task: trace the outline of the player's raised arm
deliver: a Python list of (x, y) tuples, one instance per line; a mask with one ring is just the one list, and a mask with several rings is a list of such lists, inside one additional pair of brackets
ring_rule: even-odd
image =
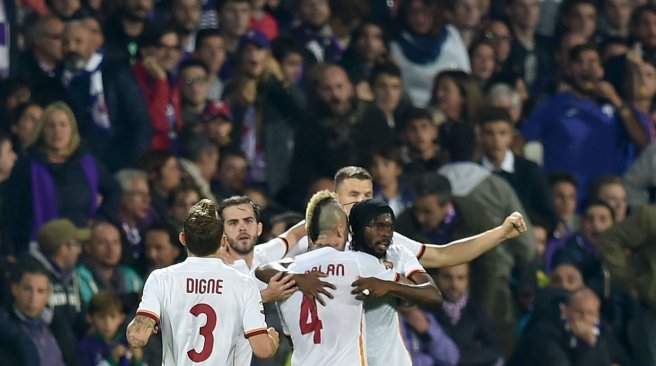
[(294, 248), (301, 238), (307, 235), (307, 232), (304, 219), (290, 228), (278, 237), (284, 240), (288, 247), (287, 250), (288, 253)]
[(501, 225), (477, 235), (455, 241), (445, 245), (426, 244), (425, 251), (419, 262), (426, 268), (436, 268), (453, 266), (469, 262), (489, 250), (507, 240), (512, 239), (527, 231), (527, 226), (522, 215), (518, 212), (514, 212), (507, 217)]
[(275, 329), (271, 327), (255, 335), (247, 336), (253, 352), (257, 357), (266, 359), (274, 356), (278, 348), (279, 342), (279, 335)]
[(147, 344), (149, 339), (151, 335), (155, 333), (156, 321), (152, 318), (148, 316), (140, 315), (136, 315), (134, 319), (130, 323), (127, 328), (126, 332), (128, 343), (132, 348), (142, 348)]

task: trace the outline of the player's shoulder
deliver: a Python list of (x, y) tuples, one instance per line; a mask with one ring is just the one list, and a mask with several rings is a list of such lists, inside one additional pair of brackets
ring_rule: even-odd
[(389, 258), (402, 258), (408, 256), (414, 257), (413, 253), (407, 248), (405, 246), (397, 244), (398, 245), (391, 245), (387, 248), (386, 253), (386, 257)]

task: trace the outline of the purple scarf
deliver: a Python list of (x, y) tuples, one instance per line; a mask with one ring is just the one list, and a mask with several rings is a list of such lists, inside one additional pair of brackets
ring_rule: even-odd
[(467, 305), (468, 299), (468, 293), (466, 293), (453, 303), (447, 300), (443, 300), (442, 309), (449, 319), (452, 325), (456, 325), (459, 321), (461, 317), (463, 308)]
[[(47, 222), (59, 217), (56, 184), (46, 165), (36, 159), (31, 159), (31, 183), (33, 203), (33, 214), (32, 229), (30, 238), (34, 239), (39, 228)], [(89, 216), (94, 217), (98, 207), (97, 201), (99, 184), (98, 170), (94, 158), (89, 154), (85, 154), (80, 160), (80, 164), (84, 172), (91, 191), (89, 210)]]

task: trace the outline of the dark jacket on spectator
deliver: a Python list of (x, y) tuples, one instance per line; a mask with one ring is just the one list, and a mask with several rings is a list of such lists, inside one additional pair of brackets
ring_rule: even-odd
[(12, 66), (12, 74), (17, 77), (29, 83), (31, 87), (31, 91), (32, 99), (45, 105), (56, 101), (62, 99), (65, 94), (65, 89), (61, 82), (61, 66), (50, 72), (44, 71), (39, 64), (32, 52), (27, 51), (21, 53), (15, 66)]
[(35, 348), (36, 355), (40, 361), (38, 365), (45, 366), (64, 366), (63, 353), (53, 332), (49, 329), (48, 318), (51, 314), (49, 309), (44, 310), (44, 316), (37, 318), (29, 318), (20, 313), (15, 307), (10, 313), (11, 321), (23, 331), (29, 338)]
[(53, 312), (50, 328), (59, 345), (65, 361), (67, 365), (77, 365), (76, 361), (75, 346), (77, 342), (78, 336), (84, 333), (86, 327), (86, 323), (82, 310), (79, 287), (79, 279), (76, 273), (72, 271), (65, 273), (51, 260), (37, 249), (33, 249), (30, 253), (27, 253), (19, 257), (15, 265), (16, 267), (37, 265), (41, 267), (48, 273), (51, 285), (51, 293), (48, 306)]
[(496, 337), (489, 324), (489, 321), (482, 308), (470, 299), (462, 310), (461, 316), (459, 320), (455, 325), (451, 323), (451, 320), (441, 308), (437, 308), (432, 312), (438, 322), (449, 336), (458, 346), (460, 353), (460, 360), (459, 365), (463, 366), (470, 365), (493, 365), (500, 357), (500, 353), (497, 347)]
[(25, 333), (16, 320), (11, 317), (7, 311), (0, 309), (0, 366), (11, 366), (15, 365), (32, 366), (39, 366), (39, 355), (35, 346), (29, 336)]
[(310, 106), (304, 123), (300, 124), (296, 132), (294, 150), (291, 165), (290, 179), (296, 193), (303, 197), (310, 183), (319, 178), (326, 177), (332, 179), (337, 170), (345, 166), (352, 165), (368, 166), (368, 155), (375, 144), (384, 144), (389, 143), (391, 136), (391, 130), (386, 123), (383, 113), (372, 104), (353, 99), (351, 111), (342, 117), (335, 117), (327, 106)]
[(135, 77), (128, 64), (103, 60), (100, 66), (106, 107), (110, 122), (109, 130), (101, 129), (95, 123), (90, 108), (91, 103), (90, 90), (90, 78), (73, 79), (67, 89), (68, 102), (77, 119), (80, 134), (94, 153), (107, 167), (110, 171), (114, 172), (126, 167), (134, 166), (139, 156), (150, 147), (152, 129), (146, 101), (140, 90)]
[[(90, 219), (99, 216), (107, 218), (114, 216), (120, 199), (120, 187), (104, 167), (84, 149), (78, 149), (66, 162), (59, 164), (48, 163), (42, 152), (33, 149), (28, 156), (19, 161), (13, 171), (6, 185), (2, 209), (2, 239), (2, 254), (19, 255), (27, 250), (29, 240), (34, 238), (39, 226), (55, 218), (68, 218), (77, 226), (82, 227), (87, 226)], [(54, 192), (48, 190), (50, 181), (54, 184)], [(102, 204), (97, 205), (98, 194), (102, 195)], [(43, 205), (48, 207), (34, 209)]]
[[(602, 323), (598, 340), (595, 346), (591, 347), (582, 341), (575, 338), (565, 330), (564, 326), (558, 323), (544, 321), (537, 324), (528, 331), (519, 344), (510, 365), (517, 366), (531, 365), (536, 366), (592, 366), (629, 365), (624, 351), (618, 343), (609, 327)], [(576, 346), (572, 346), (574, 338)]]

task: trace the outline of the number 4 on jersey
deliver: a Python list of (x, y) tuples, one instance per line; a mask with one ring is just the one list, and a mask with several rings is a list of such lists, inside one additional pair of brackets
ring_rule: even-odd
[(313, 332), (313, 340), (315, 344), (321, 344), (321, 335), (322, 323), (318, 316), (317, 312), (316, 299), (303, 295), (301, 306), (301, 310), (299, 322), (301, 333), (303, 335)]

